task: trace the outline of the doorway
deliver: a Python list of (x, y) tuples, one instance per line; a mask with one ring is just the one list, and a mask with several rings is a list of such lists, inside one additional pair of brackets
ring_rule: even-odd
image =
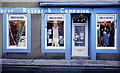
[(76, 14), (78, 15), (73, 15), (72, 18), (72, 57), (87, 57), (88, 55), (88, 16), (87, 15), (79, 14), (80, 15)]

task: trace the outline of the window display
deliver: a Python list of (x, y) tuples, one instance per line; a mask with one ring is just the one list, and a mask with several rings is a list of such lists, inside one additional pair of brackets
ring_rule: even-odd
[(27, 39), (27, 35), (26, 28), (27, 30), (26, 26), (27, 28), (26, 21), (26, 15), (24, 14), (8, 14), (8, 19), (7, 30), (8, 28), (7, 33), (8, 35), (7, 40), (8, 44), (8, 48), (26, 48), (27, 44), (27, 41), (26, 43)]
[(47, 33), (47, 37), (45, 38), (47, 38), (46, 45), (48, 47), (64, 47), (64, 20), (62, 19), (64, 19), (63, 15), (57, 15), (49, 16), (48, 14), (47, 18), (48, 16), (47, 23), (46, 28), (45, 28)]
[[(85, 46), (85, 26), (75, 26), (75, 46)], [(77, 36), (78, 36), (78, 37), (77, 38)]]
[(116, 42), (115, 44), (116, 39), (115, 41), (116, 37), (116, 31), (115, 20), (115, 16), (116, 18), (115, 14), (98, 14), (97, 17), (97, 47), (115, 47)]

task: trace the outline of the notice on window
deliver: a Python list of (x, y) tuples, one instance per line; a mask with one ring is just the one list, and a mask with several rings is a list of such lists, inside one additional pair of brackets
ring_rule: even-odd
[(80, 32), (80, 39), (83, 40), (84, 38), (84, 32)]

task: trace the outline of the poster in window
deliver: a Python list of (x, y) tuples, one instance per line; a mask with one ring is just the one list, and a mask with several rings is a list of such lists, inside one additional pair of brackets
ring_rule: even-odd
[(64, 19), (63, 21), (64, 17), (63, 15), (58, 15), (52, 14), (54, 15), (48, 15), (47, 18), (46, 26), (45, 30), (46, 29), (47, 36), (46, 39), (47, 37), (46, 42), (47, 47), (54, 47), (52, 48), (57, 47), (64, 47)]
[(112, 14), (105, 14), (107, 15), (103, 14), (104, 15), (101, 14), (99, 15), (97, 15), (97, 47), (115, 47), (115, 28), (116, 30), (115, 23), (116, 23), (115, 20), (115, 14), (110, 15)]
[(27, 28), (26, 21), (26, 15), (24, 14), (9, 14), (8, 17), (8, 26), (7, 24), (8, 30), (8, 48), (26, 48), (27, 44), (26, 40), (27, 42), (27, 35), (26, 28), (27, 30), (26, 26)]

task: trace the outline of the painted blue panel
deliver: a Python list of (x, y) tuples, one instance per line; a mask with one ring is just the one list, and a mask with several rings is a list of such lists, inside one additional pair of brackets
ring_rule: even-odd
[(13, 49), (15, 48), (11, 49), (7, 49), (7, 37), (6, 33), (7, 35), (6, 29), (7, 31), (7, 14), (5, 13), (3, 13), (3, 53), (9, 52), (22, 53), (22, 52), (25, 53), (30, 53), (31, 51), (31, 14), (27, 14), (27, 49)]
[(72, 47), (72, 43), (71, 38), (72, 40), (71, 36), (72, 38), (71, 33), (72, 35), (71, 28), (71, 15), (72, 14), (68, 13), (66, 15), (66, 25), (65, 23), (66, 27), (65, 28), (66, 32), (65, 30), (66, 38), (65, 36), (66, 44), (65, 42), (66, 46), (65, 44), (66, 48), (65, 47), (66, 50), (65, 55), (65, 59), (71, 59), (71, 53), (72, 49), (71, 51)]
[(96, 28), (95, 30), (96, 26), (96, 15), (94, 11), (91, 13), (90, 21), (91, 19), (90, 28), (90, 44), (89, 42), (90, 46), (90, 56), (91, 60), (96, 60)]
[(27, 52), (29, 52), (30, 54), (31, 50), (31, 14), (29, 12), (27, 15)]
[(117, 23), (117, 30), (118, 28), (117, 33), (117, 40), (118, 44), (117, 42), (118, 53), (120, 53), (120, 37), (119, 39), (120, 35), (120, 8), (118, 8), (118, 10), (117, 21), (118, 25)]
[(117, 2), (109, 3), (104, 2), (106, 3), (68, 3), (70, 2), (64, 3), (54, 3), (48, 2), (44, 2), (39, 4), (41, 5), (39, 6), (46, 6), (44, 7), (49, 6), (96, 6), (94, 7), (99, 6), (119, 6), (120, 5), (119, 1), (117, 4)]
[(43, 12), (41, 15), (41, 52), (44, 53), (45, 51), (45, 14)]
[(108, 13), (106, 14), (111, 13), (117, 13), (117, 8), (94, 8), (94, 12), (97, 13)]
[(7, 14), (3, 13), (3, 53), (6, 52), (6, 15)]
[(118, 50), (116, 49), (98, 49), (97, 48), (96, 53), (118, 53)]

